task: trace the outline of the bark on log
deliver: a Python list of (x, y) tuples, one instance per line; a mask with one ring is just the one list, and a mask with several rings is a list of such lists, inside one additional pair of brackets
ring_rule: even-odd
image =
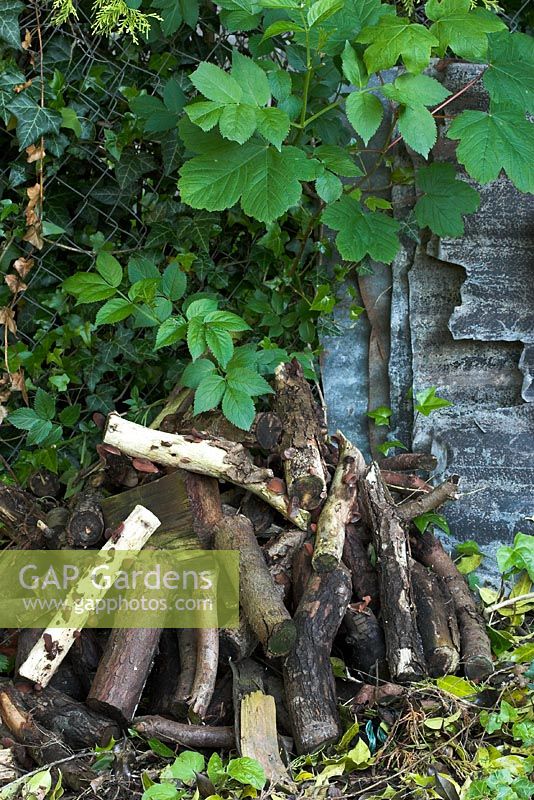
[(258, 638), (268, 653), (279, 656), (287, 654), (293, 646), (295, 639), (295, 626), (281, 598), (280, 593), (269, 571), (261, 549), (254, 534), (250, 521), (241, 514), (230, 518), (225, 518), (218, 523), (215, 530), (215, 547), (220, 550), (238, 550), (240, 554), (240, 603), (247, 619)]
[(397, 492), (403, 492), (411, 494), (418, 492), (428, 494), (432, 492), (432, 486), (420, 477), (415, 475), (381, 469), (382, 477), (389, 488)]
[(326, 495), (326, 472), (321, 452), (324, 434), (319, 423), (318, 410), (313, 398), (310, 387), (304, 377), (301, 365), (294, 359), (289, 363), (279, 365), (275, 371), (276, 401), (276, 410), (282, 422), (283, 431), (280, 448), (284, 462), (284, 467), (287, 489), (290, 503), (296, 507), (311, 510), (318, 507)]
[(390, 495), (381, 476), (379, 466), (374, 462), (360, 483), (360, 494), (362, 506), (369, 525), (373, 533), (378, 564), (382, 621), (384, 629), (388, 662), (392, 679), (400, 682), (419, 679), (426, 674), (426, 667), (412, 596), (406, 537)]
[(313, 573), (312, 561), (313, 553), (313, 545), (309, 542), (305, 542), (304, 547), (295, 553), (292, 565), (292, 596), (293, 610), (297, 609), (311, 577)]
[(196, 666), (195, 675), (190, 698), (190, 709), (193, 715), (201, 719), (205, 717), (214, 692), (218, 666), (219, 652), (219, 629), (198, 629), (197, 634)]
[(259, 496), (299, 527), (305, 529), (307, 525), (308, 515), (300, 509), (291, 510), (286, 494), (280, 493), (278, 483), (273, 490), (269, 485), (273, 478), (272, 470), (256, 467), (248, 453), (241, 444), (221, 439), (206, 439), (199, 436), (183, 436), (154, 431), (123, 419), (118, 414), (111, 414), (108, 418), (103, 442), (117, 447), (130, 456), (147, 458), (157, 463), (213, 477), (233, 483)]
[(10, 486), (0, 483), (0, 521), (3, 525), (1, 533), (17, 544), (20, 549), (30, 548), (37, 549), (46, 549), (48, 539), (52, 536), (52, 532), (48, 527), (45, 520), (45, 515), (34, 497), (16, 486)]
[[(58, 627), (58, 624), (65, 624), (61, 612), (39, 639), (20, 668), (19, 674), (43, 687), (47, 685), (72, 646), (90, 612), (77, 615), (78, 627), (70, 628)], [(159, 524), (159, 520), (152, 513), (142, 506), (137, 506), (125, 521), (120, 531), (106, 542), (101, 551), (115, 550), (117, 558), (127, 559), (129, 552), (141, 550)], [(103, 598), (108, 590), (103, 586), (98, 589), (94, 588), (93, 599)], [(79, 588), (73, 587), (72, 598), (79, 596)]]
[(140, 733), (147, 737), (156, 737), (162, 741), (179, 744), (185, 747), (196, 749), (215, 749), (219, 748), (229, 750), (235, 748), (235, 734), (233, 726), (207, 726), (184, 724), (155, 715), (135, 717), (132, 727)]
[(485, 625), (477, 610), (475, 602), (464, 578), (434, 535), (427, 529), (423, 535), (416, 531), (410, 537), (412, 555), (425, 566), (430, 568), (442, 579), (452, 598), (457, 617), (461, 647), (461, 660), (467, 678), (475, 682), (483, 681), (491, 675), (494, 669), (492, 658), (491, 645), (485, 630)]
[(276, 517), (274, 509), (268, 505), (255, 495), (247, 492), (242, 502), (237, 504), (244, 515), (249, 518), (254, 528), (256, 535), (259, 535), (267, 531), (274, 522)]
[(350, 571), (354, 597), (360, 602), (366, 597), (370, 598), (369, 603), (371, 610), (377, 614), (380, 608), (380, 593), (378, 575), (376, 569), (371, 563), (368, 551), (368, 546), (362, 525), (347, 525), (343, 556), (343, 562)]
[(190, 629), (185, 629), (177, 632), (180, 661), (180, 670), (171, 706), (171, 713), (179, 719), (186, 719), (195, 678), (197, 661), (197, 638), (198, 630)]
[(192, 473), (186, 473), (184, 479), (193, 521), (193, 528), (202, 548), (210, 550), (213, 546), (214, 526), (223, 517), (218, 480), (214, 478)]
[(357, 501), (357, 483), (364, 473), (366, 466), (364, 458), (358, 449), (338, 431), (336, 437), (339, 443), (339, 459), (327, 498), (321, 511), (317, 524), (314, 553), (312, 562), (314, 569), (318, 572), (331, 571), (339, 565), (342, 557), (345, 538), (345, 527), (351, 521)]
[(434, 510), (450, 499), (455, 499), (458, 494), (458, 489), (457, 480), (451, 479), (441, 484), (428, 494), (418, 497), (417, 499), (405, 502), (395, 508), (397, 515), (402, 521), (407, 522), (420, 515)]
[(102, 496), (94, 490), (87, 490), (78, 495), (67, 525), (67, 543), (70, 548), (89, 548), (99, 543), (103, 537), (105, 528), (103, 514), (100, 502)]
[(403, 453), (396, 455), (383, 458), (379, 463), (381, 469), (397, 471), (405, 471), (409, 472), (421, 470), (431, 472), (437, 468), (437, 459), (432, 454), (421, 452)]
[(149, 673), (152, 667), (161, 632), (159, 629), (141, 629), (116, 629), (112, 631), (94, 679), (86, 702), (90, 708), (115, 720), (123, 727), (127, 726), (133, 719)]
[(157, 653), (155, 657), (154, 666), (147, 681), (146, 692), (148, 699), (148, 707), (153, 714), (162, 715), (174, 715), (173, 707), (175, 691), (180, 670), (180, 660), (177, 633), (174, 629), (164, 629), (161, 634)]
[(342, 628), (343, 640), (348, 652), (347, 662), (348, 666), (357, 670), (367, 677), (386, 679), (388, 674), (385, 643), (383, 631), (373, 611), (369, 608), (359, 610), (354, 606), (349, 606), (344, 618)]
[[(71, 659), (66, 659), (60, 666), (54, 675), (50, 683), (55, 689), (64, 692), (74, 699), (81, 701), (85, 700), (89, 687), (86, 683), (82, 681)], [(17, 651), (15, 663), (15, 676), (18, 677), (20, 668), (43, 633), (43, 629), (20, 629), (18, 636)], [(77, 639), (74, 644), (74, 648), (78, 643)]]
[(285, 688), (296, 749), (299, 754), (311, 752), (337, 739), (342, 730), (337, 709), (336, 687), (330, 660), (332, 644), (350, 600), (351, 590), (350, 577), (346, 568), (341, 565), (336, 569), (327, 573), (312, 575), (300, 602), (294, 618), (297, 630), (297, 638), (294, 649), (285, 660), (283, 670)]
[(29, 489), (34, 496), (38, 498), (55, 498), (60, 494), (61, 486), (58, 476), (53, 473), (49, 470), (42, 468), (32, 475), (28, 482)]
[(460, 656), (457, 624), (451, 597), (446, 598), (442, 590), (438, 576), (415, 561), (410, 561), (410, 571), (414, 600), (417, 612), (417, 623), (422, 642), (430, 677), (439, 677), (451, 673), (455, 673), (458, 667)]
[(220, 649), (221, 657), (225, 660), (240, 661), (252, 655), (260, 642), (247, 620), (242, 609), (240, 609), (239, 616), (239, 624), (237, 628), (225, 628), (221, 630), (220, 637)]

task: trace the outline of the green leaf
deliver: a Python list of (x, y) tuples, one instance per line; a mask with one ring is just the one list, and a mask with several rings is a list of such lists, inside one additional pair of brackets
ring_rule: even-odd
[(181, 378), (181, 383), (185, 386), (195, 389), (197, 388), (203, 379), (214, 372), (216, 368), (214, 363), (208, 359), (200, 358), (187, 366), (184, 371)]
[(232, 65), (231, 76), (238, 84), (242, 91), (241, 103), (259, 106), (265, 106), (271, 101), (271, 93), (268, 78), (263, 69), (252, 60), (234, 49), (232, 56)]
[(344, 0), (315, 0), (307, 12), (307, 21), (310, 28), (324, 21), (343, 8), (344, 4)]
[(348, 81), (359, 89), (365, 88), (369, 79), (364, 63), (347, 40), (342, 55), (342, 68), (344, 76)]
[(190, 75), (190, 79), (197, 90), (209, 100), (224, 103), (239, 103), (242, 98), (243, 92), (240, 86), (234, 78), (223, 70), (216, 66), (206, 62), (202, 62), (194, 72)]
[(292, 89), (291, 75), (283, 69), (275, 69), (268, 73), (268, 79), (271, 93), (279, 101), (286, 99), (290, 96)]
[(38, 418), (27, 434), (27, 443), (30, 445), (37, 445), (42, 443), (46, 440), (53, 429), (52, 423), (48, 420)]
[(135, 254), (128, 260), (128, 279), (132, 284), (144, 279), (160, 279), (160, 274), (158, 268), (152, 259), (139, 254)]
[(202, 320), (208, 314), (212, 313), (217, 310), (218, 302), (212, 298), (207, 298), (203, 298), (194, 300), (187, 306), (186, 317), (189, 321), (194, 317), (202, 317)]
[(186, 106), (185, 111), (191, 121), (205, 131), (211, 130), (219, 121), (222, 111), (225, 107), (225, 104), (211, 101), (199, 101)]
[(457, 56), (470, 60), (480, 61), (486, 58), (488, 43), (487, 33), (502, 30), (505, 26), (495, 13), (481, 8), (473, 8), (471, 0), (430, 0), (426, 4), (425, 9), (427, 17), (435, 23), (430, 27), (430, 32), (438, 39), (439, 43), (440, 54), (444, 56), (448, 46)]
[(465, 679), (451, 675), (448, 675), (444, 677), (437, 678), (436, 683), (439, 689), (455, 696), (459, 698), (463, 698), (475, 695), (477, 691), (476, 686)]
[(222, 110), (219, 121), (219, 127), (221, 135), (225, 138), (243, 144), (250, 139), (256, 128), (257, 120), (255, 107), (239, 104), (227, 104)]
[(166, 108), (171, 112), (178, 114), (181, 112), (186, 102), (186, 96), (178, 81), (173, 77), (166, 82), (163, 89), (163, 98)]
[(395, 66), (401, 55), (408, 71), (418, 73), (423, 71), (430, 61), (431, 48), (438, 45), (438, 40), (421, 24), (411, 24), (407, 18), (401, 18), (389, 14), (381, 17), (376, 25), (367, 27), (357, 36), (356, 41), (369, 44), (364, 53), (364, 59), (369, 73), (376, 72)]
[(210, 374), (203, 378), (196, 389), (194, 400), (194, 415), (199, 414), (217, 407), (223, 397), (226, 387), (226, 382), (221, 376), (214, 374)]
[(170, 301), (177, 301), (184, 295), (187, 284), (187, 279), (185, 274), (181, 269), (178, 261), (172, 261), (164, 271), (161, 284), (161, 291)]
[[(196, 780), (195, 772), (203, 772), (205, 764), (205, 759), (200, 753), (192, 751), (183, 751), (176, 759), (173, 764), (165, 768), (164, 773), (189, 785), (193, 785)], [(163, 780), (163, 772), (161, 777)]]
[(266, 380), (255, 371), (249, 369), (239, 368), (241, 369), (228, 370), (226, 378), (227, 385), (232, 388), (247, 393), (251, 396), (259, 396), (267, 394), (273, 394), (273, 390)]
[(381, 101), (373, 94), (362, 92), (353, 92), (346, 98), (346, 108), (347, 118), (356, 131), (361, 137), (366, 145), (378, 129), (383, 117), (384, 111)]
[(429, 416), (432, 412), (441, 408), (453, 406), (453, 403), (445, 399), (436, 396), (436, 387), (431, 387), (416, 393), (416, 399), (415, 410), (425, 416)]
[(447, 520), (443, 515), (430, 511), (431, 512), (426, 512), (414, 518), (413, 521), (417, 529), (423, 534), (429, 525), (434, 525), (447, 534), (450, 535), (450, 529)]
[(426, 158), (430, 150), (435, 144), (437, 137), (437, 130), (435, 121), (431, 113), (422, 105), (420, 106), (407, 106), (402, 109), (399, 115), (398, 128), (406, 144), (416, 152), (421, 154)]
[(156, 783), (144, 790), (141, 800), (180, 800), (182, 795), (175, 786), (169, 783), (157, 784)]
[(354, 197), (344, 196), (339, 200), (325, 209), (322, 216), (322, 222), (335, 230), (340, 231), (336, 237), (336, 244), (341, 255), (346, 260), (360, 262), (367, 253), (372, 259), (386, 263), (391, 263), (399, 248), (397, 233), (399, 226), (397, 221), (381, 212), (364, 213), (360, 204)]
[(442, 163), (435, 163), (427, 167), (420, 168), (416, 174), (416, 184), (418, 191), (423, 194), (418, 200), (414, 209), (416, 218), (420, 227), (428, 227), (438, 236), (457, 237), (464, 233), (463, 215), (476, 211), (479, 205), (480, 199), (479, 193), (465, 182), (456, 179), (456, 170), (452, 164)]
[(66, 107), (62, 107), (60, 111), (62, 119), (61, 127), (72, 130), (78, 139), (82, 134), (82, 126), (74, 109)]
[(216, 786), (224, 782), (226, 775), (226, 769), (225, 769), (221, 758), (215, 751), (210, 757), (207, 767), (207, 772), (209, 780)]
[(17, 126), (16, 130), (20, 151), (33, 144), (43, 135), (49, 133), (58, 134), (62, 120), (61, 114), (46, 108), (42, 108), (24, 92), (20, 92), (7, 106), (8, 110), (17, 118)]
[(222, 402), (222, 409), (225, 417), (237, 427), (244, 430), (249, 430), (255, 417), (255, 408), (252, 400), (248, 393), (227, 387)]
[(135, 305), (127, 300), (120, 298), (116, 298), (108, 301), (98, 310), (95, 321), (95, 325), (109, 324), (118, 322), (125, 319), (135, 311)]
[(150, 738), (146, 741), (152, 751), (157, 755), (167, 758), (171, 758), (175, 757), (175, 752), (157, 738)]
[(280, 151), (282, 143), (289, 133), (290, 125), (290, 121), (286, 112), (276, 107), (269, 107), (267, 108), (257, 109), (256, 113), (257, 127), (258, 131), (266, 140), (274, 145)]
[(398, 448), (405, 450), (409, 449), (399, 440), (395, 439), (391, 439), (377, 446), (378, 451), (387, 456), (390, 450)]
[(77, 403), (66, 407), (59, 413), (59, 420), (61, 424), (67, 427), (73, 427), (79, 419), (81, 411), (81, 405)]
[(318, 177), (315, 184), (317, 193), (322, 200), (326, 203), (331, 203), (339, 199), (343, 192), (343, 186), (339, 178), (335, 175), (327, 170), (325, 170), (323, 174)]
[(250, 326), (239, 316), (233, 313), (218, 310), (209, 312), (204, 318), (204, 322), (207, 324), (215, 323), (217, 327), (223, 328), (229, 331), (238, 332), (250, 330)]
[(233, 342), (230, 333), (223, 327), (212, 324), (205, 324), (204, 333), (207, 346), (220, 365), (225, 368), (228, 362), (231, 358), (233, 354)]
[(227, 773), (233, 778), (243, 784), (252, 786), (260, 791), (264, 787), (267, 781), (264, 769), (256, 760), (248, 757), (243, 757), (230, 760), (227, 767)]
[(363, 175), (362, 170), (356, 165), (348, 152), (342, 147), (335, 145), (321, 145), (314, 150), (314, 156), (320, 160), (329, 170), (340, 176), (347, 177), (358, 177)]
[(159, 327), (156, 335), (155, 350), (173, 344), (178, 341), (183, 340), (186, 335), (187, 326), (185, 320), (181, 317), (168, 317)]
[(376, 426), (389, 426), (392, 413), (391, 408), (384, 406), (380, 406), (373, 410), (366, 413), (366, 415), (373, 420)]
[(54, 397), (38, 387), (34, 402), (34, 409), (36, 413), (41, 419), (50, 420), (55, 416), (56, 404)]
[(42, 220), (42, 235), (48, 237), (59, 235), (65, 233), (65, 229), (46, 220)]
[(496, 557), (499, 570), (504, 574), (514, 569), (518, 571), (524, 569), (526, 570), (531, 580), (534, 580), (534, 536), (525, 534), (518, 532), (515, 537), (513, 547), (501, 546), (497, 551)]
[(18, 429), (25, 430), (30, 430), (40, 419), (34, 410), (29, 408), (20, 408), (9, 414), (7, 418), (10, 423), (11, 424)]
[(187, 340), (188, 346), (192, 359), (194, 360), (204, 353), (207, 347), (205, 333), (205, 327), (201, 317), (193, 317), (189, 322), (187, 329)]
[(263, 35), (263, 40), (285, 33), (292, 32), (304, 32), (304, 28), (291, 20), (278, 20), (267, 27)]
[(523, 111), (534, 113), (534, 46), (531, 37), (524, 34), (504, 31), (487, 36), (489, 42), (488, 69), (484, 72), (483, 81), (493, 102), (511, 105)]
[(17, 50), (21, 50), (21, 38), (18, 18), (24, 7), (23, 3), (13, 0), (0, 0), (0, 40), (2, 40), (9, 46)]
[(470, 176), (480, 183), (487, 183), (496, 179), (503, 168), (512, 182), (521, 192), (534, 192), (534, 129), (531, 123), (526, 120), (522, 112), (505, 109), (488, 113), (468, 110), (461, 113), (451, 124), (447, 134), (450, 139), (460, 139), (456, 152), (459, 162), (464, 165)]
[(396, 79), (393, 83), (387, 84), (381, 88), (382, 93), (387, 97), (399, 103), (412, 106), (429, 106), (436, 105), (444, 101), (451, 93), (438, 81), (426, 75), (419, 75), (403, 74)]
[(115, 288), (111, 286), (98, 275), (91, 273), (78, 273), (64, 280), (62, 285), (64, 290), (74, 295), (78, 298), (78, 303), (88, 303), (95, 302), (107, 299), (113, 296), (116, 292)]
[(105, 251), (99, 253), (96, 259), (96, 268), (98, 272), (110, 286), (116, 288), (120, 285), (122, 278), (122, 267), (115, 257)]

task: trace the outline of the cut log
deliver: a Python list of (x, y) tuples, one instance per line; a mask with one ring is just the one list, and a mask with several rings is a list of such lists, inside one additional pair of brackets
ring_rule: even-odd
[(367, 534), (362, 525), (347, 525), (343, 554), (343, 562), (350, 571), (354, 597), (359, 601), (369, 597), (368, 604), (373, 612), (378, 613), (380, 606), (380, 595), (378, 575), (376, 569), (371, 563), (369, 556), (369, 544), (367, 540)]
[(87, 490), (77, 495), (67, 526), (67, 543), (70, 548), (89, 548), (98, 544), (103, 537), (105, 528), (103, 514), (101, 506), (101, 494), (93, 490)]
[(467, 678), (475, 682), (483, 681), (493, 673), (491, 645), (486, 632), (484, 622), (479, 614), (473, 597), (463, 576), (459, 572), (450, 557), (444, 550), (438, 539), (427, 529), (423, 535), (414, 530), (410, 538), (412, 555), (425, 566), (430, 568), (442, 579), (452, 598), (457, 617), (461, 648), (461, 660)]
[(197, 717), (201, 719), (205, 717), (214, 692), (218, 666), (219, 652), (219, 629), (197, 629), (196, 665), (195, 676), (191, 692), (190, 707), (193, 718)]
[(42, 468), (35, 473), (29, 478), (28, 485), (31, 492), (36, 498), (56, 498), (60, 494), (61, 486), (58, 476), (46, 468)]
[(261, 549), (254, 534), (250, 521), (242, 515), (227, 517), (220, 521), (215, 529), (215, 547), (220, 550), (236, 550), (240, 552), (240, 603), (251, 627), (266, 650), (269, 654), (279, 656), (287, 654), (293, 646), (295, 639), (295, 626), (281, 598), (280, 593), (270, 573)]
[[(33, 648), (19, 670), (19, 674), (43, 687), (47, 685), (69, 651), (90, 613), (88, 610), (85, 614), (78, 614), (79, 626), (75, 628), (57, 627), (65, 621), (60, 614), (44, 632)], [(127, 559), (130, 552), (141, 550), (159, 524), (159, 520), (147, 509), (138, 505), (125, 521), (121, 529), (105, 543), (101, 551), (115, 550), (117, 558)], [(93, 584), (92, 599), (96, 600), (104, 597), (107, 591), (106, 585), (104, 583), (97, 589)], [(76, 586), (69, 596), (73, 599), (80, 594)]]
[(437, 677), (456, 672), (460, 661), (458, 630), (451, 596), (445, 598), (438, 576), (415, 561), (410, 561), (410, 571), (414, 600), (417, 612), (417, 623), (421, 638), (430, 677)]
[(210, 550), (213, 546), (214, 526), (223, 516), (218, 481), (214, 478), (192, 473), (185, 473), (184, 477), (186, 490), (188, 495), (193, 523), (193, 529), (202, 548)]
[[(82, 682), (71, 659), (67, 658), (59, 667), (55, 673), (51, 681), (51, 685), (58, 690), (64, 692), (74, 699), (80, 701), (85, 700), (89, 686)], [(43, 633), (43, 629), (21, 629), (18, 634), (17, 651), (15, 663), (15, 676), (19, 676), (19, 668), (24, 663), (32, 649), (38, 641)], [(78, 643), (77, 639), (74, 644), (74, 648)]]
[(420, 470), (430, 472), (434, 471), (437, 466), (437, 458), (429, 453), (419, 452), (413, 453), (403, 453), (396, 455), (383, 458), (379, 463), (381, 470), (406, 471), (411, 472)]
[(329, 571), (336, 568), (342, 559), (346, 525), (351, 522), (357, 500), (357, 483), (364, 473), (366, 466), (364, 458), (358, 449), (338, 431), (336, 437), (339, 443), (339, 459), (326, 501), (321, 511), (317, 524), (317, 528), (313, 558), (313, 567), (317, 572)]
[(294, 619), (297, 631), (297, 637), (294, 648), (285, 660), (283, 670), (285, 687), (296, 750), (300, 754), (312, 752), (336, 740), (342, 732), (337, 706), (336, 689), (330, 659), (333, 641), (350, 601), (351, 589), (350, 577), (345, 567), (341, 565), (333, 571), (321, 574), (313, 574), (310, 579), (297, 609)]
[(452, 478), (438, 486), (429, 493), (412, 500), (407, 501), (396, 507), (396, 512), (399, 518), (403, 521), (408, 522), (420, 515), (436, 509), (448, 500), (457, 498), (458, 493), (457, 476)]
[(290, 503), (296, 507), (311, 510), (318, 507), (326, 495), (326, 472), (321, 449), (325, 438), (324, 431), (319, 423), (318, 409), (308, 383), (305, 379), (301, 365), (294, 358), (290, 363), (280, 364), (275, 371), (276, 401), (276, 410), (282, 422), (282, 433), (280, 449), (284, 463), (284, 469), (288, 494)]
[(116, 414), (111, 414), (108, 418), (104, 439), (105, 443), (113, 445), (130, 456), (147, 458), (156, 463), (213, 477), (235, 484), (259, 496), (299, 527), (305, 529), (307, 525), (308, 515), (300, 509), (292, 510), (287, 497), (280, 489), (276, 481), (273, 489), (269, 485), (274, 476), (271, 470), (256, 467), (249, 454), (241, 444), (221, 439), (211, 439), (203, 438), (199, 435), (188, 437), (151, 430), (135, 423), (127, 421)]
[(376, 463), (372, 463), (360, 484), (360, 494), (362, 509), (373, 534), (378, 563), (382, 622), (384, 629), (388, 663), (392, 679), (400, 682), (420, 679), (427, 673), (421, 640), (417, 626), (415, 608), (413, 602), (405, 532), (396, 513), (396, 509)]
[(46, 524), (45, 515), (34, 496), (15, 486), (0, 484), (0, 523), (2, 523), (2, 533), (18, 545), (20, 549), (30, 548), (37, 549), (46, 549), (48, 540), (53, 534)]
[(366, 678), (370, 677), (382, 679), (387, 679), (388, 673), (384, 635), (381, 627), (374, 613), (370, 608), (358, 610), (358, 604), (349, 605), (343, 621), (342, 630), (343, 641), (348, 653), (346, 660), (348, 666), (362, 673)]
[(51, 509), (46, 515), (45, 520), (50, 532), (47, 535), (47, 547), (52, 550), (61, 549), (65, 549), (68, 547), (67, 540), (67, 525), (70, 515), (68, 509), (61, 506), (58, 506)]
[(188, 748), (199, 749), (220, 749), (230, 750), (235, 748), (235, 734), (233, 726), (207, 726), (184, 724), (159, 716), (141, 716), (134, 719), (133, 728), (146, 737), (155, 737), (165, 742), (176, 743)]
[(225, 660), (239, 661), (252, 655), (259, 643), (258, 639), (247, 620), (241, 608), (239, 614), (239, 625), (235, 628), (225, 628), (220, 631), (220, 649), (221, 657)]
[(149, 673), (152, 667), (161, 633), (159, 629), (116, 629), (112, 631), (86, 701), (90, 708), (115, 720), (123, 727), (127, 726), (134, 717)]

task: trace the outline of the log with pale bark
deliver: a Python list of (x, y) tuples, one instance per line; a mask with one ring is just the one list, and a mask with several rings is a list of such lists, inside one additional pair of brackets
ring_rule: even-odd
[(135, 718), (132, 727), (137, 731), (148, 738), (155, 737), (165, 742), (176, 743), (188, 748), (197, 748), (201, 749), (208, 748), (218, 748), (230, 750), (235, 748), (235, 734), (233, 726), (209, 726), (185, 724), (156, 715), (148, 715)]

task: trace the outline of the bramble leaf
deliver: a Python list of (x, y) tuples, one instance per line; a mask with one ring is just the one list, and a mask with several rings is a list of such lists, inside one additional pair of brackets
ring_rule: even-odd
[(209, 324), (205, 324), (204, 333), (207, 345), (213, 355), (220, 365), (224, 368), (226, 367), (233, 354), (233, 342), (230, 333), (224, 328), (217, 325)]
[(286, 112), (279, 108), (273, 107), (269, 107), (256, 110), (257, 127), (258, 132), (269, 142), (273, 144), (280, 151), (282, 143), (289, 133), (290, 125), (290, 121)]
[(480, 197), (477, 191), (463, 181), (456, 179), (456, 171), (453, 165), (444, 163), (434, 163), (427, 167), (420, 168), (416, 174), (416, 185), (418, 190), (424, 194), (418, 199), (414, 210), (417, 221), (421, 228), (427, 226), (438, 236), (447, 236), (452, 237), (461, 236), (464, 231), (463, 215), (476, 211), (480, 201)]
[(222, 409), (224, 414), (229, 421), (237, 427), (244, 430), (249, 430), (255, 417), (255, 409), (253, 401), (248, 393), (233, 388), (228, 386), (224, 394), (222, 404)]
[(104, 251), (99, 253), (96, 260), (96, 268), (98, 272), (111, 287), (116, 288), (120, 285), (122, 278), (122, 267), (116, 258), (109, 253)]
[(342, 67), (345, 78), (353, 85), (360, 89), (364, 88), (368, 82), (368, 75), (364, 63), (347, 40), (342, 55)]
[(270, 101), (271, 97), (271, 93), (267, 76), (262, 68), (256, 64), (253, 60), (234, 50), (232, 54), (232, 65), (231, 76), (241, 88), (242, 92), (241, 102), (247, 104), (259, 106), (266, 106)]
[(381, 88), (381, 92), (388, 98), (405, 105), (416, 106), (431, 106), (439, 104), (451, 94), (440, 82), (429, 76), (420, 74), (416, 75), (408, 74), (403, 74), (396, 79), (393, 83), (387, 84)]
[(346, 111), (349, 121), (356, 131), (361, 137), (366, 145), (378, 129), (382, 120), (384, 112), (382, 104), (378, 98), (373, 94), (365, 92), (353, 92), (346, 98)]
[(226, 139), (243, 144), (250, 139), (256, 128), (257, 122), (256, 109), (250, 106), (239, 104), (229, 104), (224, 106), (219, 119), (219, 129), (222, 136)]
[(534, 113), (534, 46), (531, 37), (524, 34), (503, 31), (488, 36), (489, 48), (488, 59), (489, 65), (483, 76), (483, 81), (493, 102), (513, 106), (523, 111)]
[(317, 193), (322, 200), (326, 203), (332, 203), (341, 197), (343, 190), (343, 186), (339, 178), (331, 172), (325, 170), (323, 174), (317, 177), (315, 186)]
[(396, 65), (398, 60), (401, 56), (408, 71), (416, 73), (422, 72), (430, 61), (431, 48), (438, 45), (438, 40), (422, 24), (411, 24), (408, 19), (390, 15), (386, 15), (381, 17), (377, 24), (366, 28), (357, 36), (356, 41), (369, 44), (364, 53), (364, 60), (369, 73), (380, 71)]
[(273, 390), (268, 383), (263, 377), (253, 370), (240, 368), (240, 369), (229, 370), (226, 377), (228, 386), (234, 389), (242, 391), (252, 396), (258, 396), (266, 394), (272, 394)]
[(185, 337), (187, 328), (185, 320), (181, 317), (168, 317), (159, 327), (156, 336), (156, 340), (154, 349), (156, 350), (162, 347), (170, 345), (184, 338)]
[(471, 60), (482, 60), (486, 57), (488, 46), (488, 40), (487, 33), (501, 30), (506, 27), (494, 12), (481, 8), (474, 8), (470, 0), (428, 0), (425, 7), (427, 18), (433, 21), (430, 31), (439, 41), (439, 49), (440, 55), (444, 56), (448, 46), (458, 56)]
[(342, 257), (347, 260), (359, 262), (367, 254), (373, 259), (387, 263), (391, 263), (399, 248), (399, 241), (396, 234), (399, 229), (399, 222), (381, 212), (364, 212), (359, 202), (353, 197), (345, 196), (325, 209), (322, 216), (322, 222), (340, 233), (336, 237), (336, 244)]
[(406, 144), (416, 152), (422, 155), (426, 158), (430, 150), (435, 144), (437, 137), (437, 130), (434, 118), (427, 108), (422, 105), (406, 106), (400, 111), (398, 125), (399, 132), (403, 137)]
[(210, 359), (200, 358), (187, 366), (182, 374), (181, 381), (182, 385), (196, 389), (203, 379), (214, 372), (216, 368), (215, 365)]
[(206, 62), (201, 62), (195, 71), (189, 76), (191, 81), (197, 90), (209, 100), (225, 104), (230, 103), (240, 103), (243, 93), (242, 89), (235, 79), (226, 72), (213, 64)]
[(331, 172), (343, 177), (357, 177), (363, 175), (362, 170), (355, 164), (350, 155), (344, 148), (336, 145), (321, 145), (314, 150), (314, 156), (320, 160)]
[(98, 310), (95, 321), (95, 325), (109, 324), (121, 321), (125, 319), (135, 311), (135, 305), (127, 300), (120, 298), (115, 298), (108, 301)]
[(225, 380), (221, 376), (214, 374), (209, 374), (203, 378), (196, 389), (194, 401), (194, 414), (198, 414), (215, 408), (220, 402), (224, 394), (226, 386)]

